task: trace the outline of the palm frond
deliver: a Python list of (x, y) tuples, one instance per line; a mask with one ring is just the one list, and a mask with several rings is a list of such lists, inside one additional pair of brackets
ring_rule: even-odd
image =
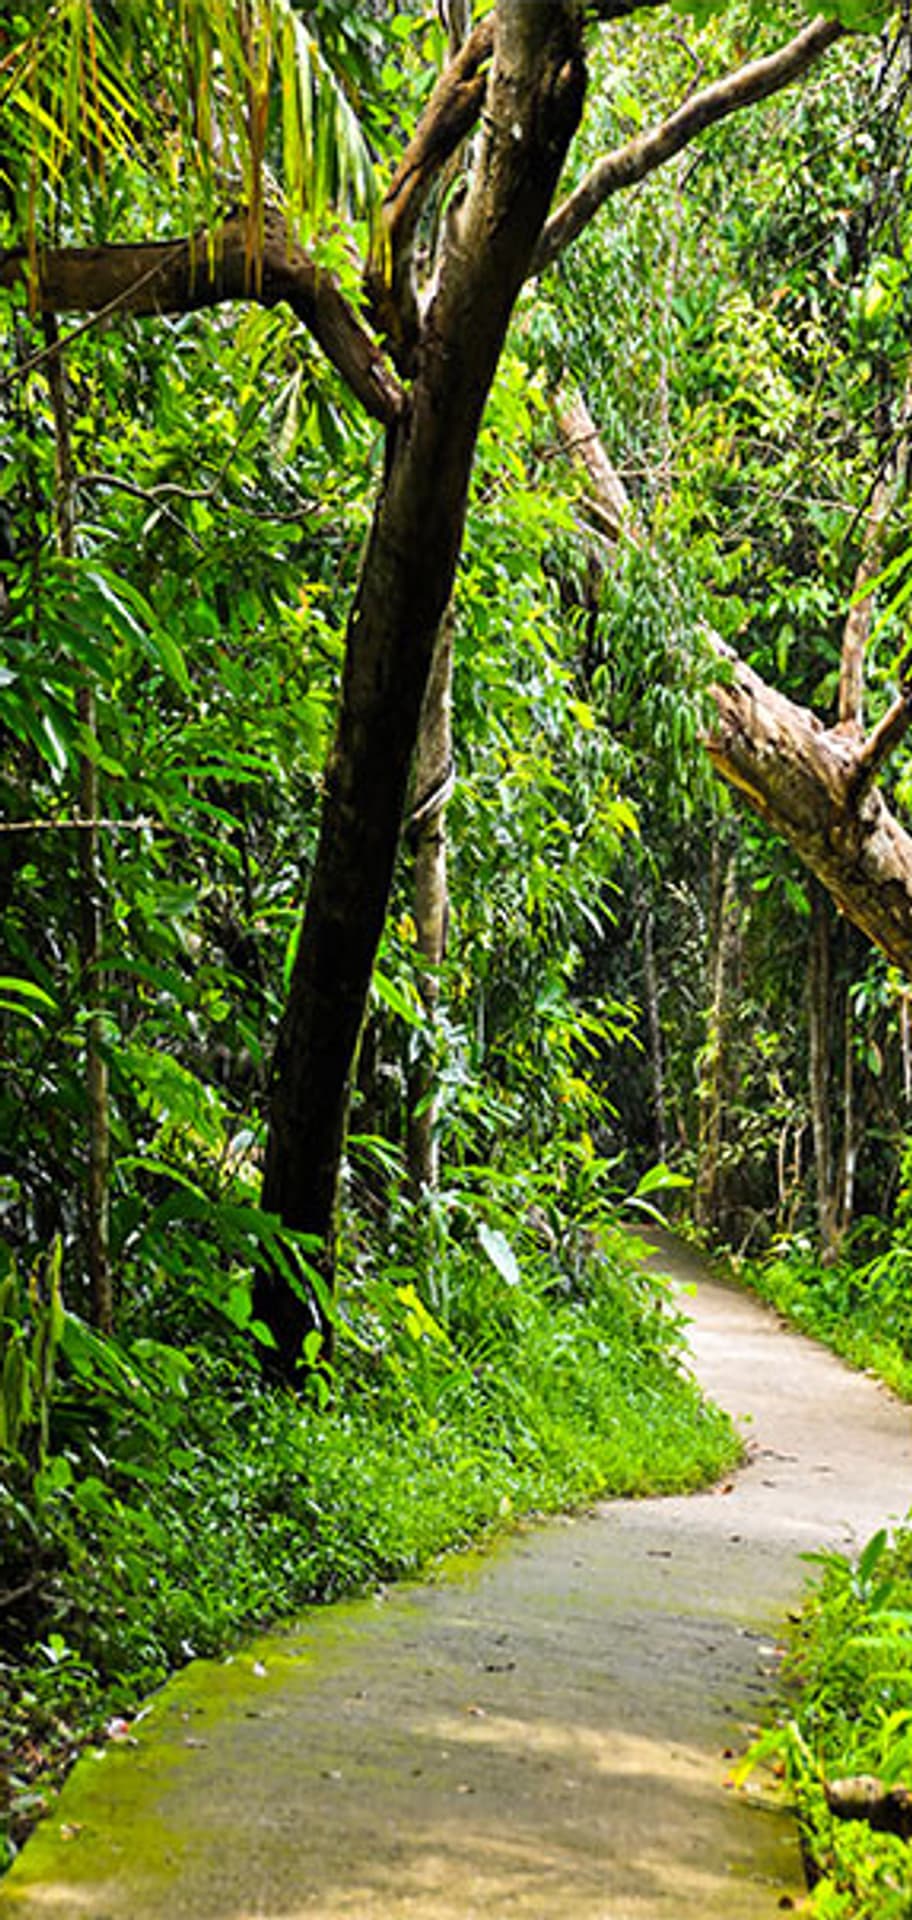
[(7, 152), (0, 151), (0, 170), (16, 185), (21, 224), (65, 206), (71, 226), (81, 206), (104, 200), (113, 161), (135, 170), (134, 215), (144, 197), (151, 210), (167, 206), (182, 225), (204, 223), (214, 234), (227, 205), (241, 203), (249, 210), (252, 262), (261, 244), (266, 201), (283, 206), (293, 235), (309, 242), (356, 218), (379, 225), (379, 192), (369, 145), (344, 85), (290, 0), (122, 0), (109, 26), (96, 0), (57, 0), (0, 62), (0, 107), (12, 132)]

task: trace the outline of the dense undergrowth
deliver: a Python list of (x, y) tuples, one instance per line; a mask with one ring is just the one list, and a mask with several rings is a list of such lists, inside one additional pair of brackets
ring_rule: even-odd
[(181, 1347), (143, 1334), (103, 1342), (63, 1308), (44, 1262), (15, 1305), (10, 1287), (5, 1309), (7, 1365), (19, 1332), (20, 1373), (32, 1370), (15, 1434), (7, 1432), (0, 1506), (3, 1577), (0, 1611), (0, 1713), (7, 1859), (45, 1804), (47, 1791), (82, 1741), (128, 1715), (137, 1700), (193, 1655), (214, 1655), (245, 1632), (294, 1610), (422, 1569), (438, 1553), (531, 1510), (557, 1509), (599, 1494), (687, 1489), (717, 1474), (738, 1451), (731, 1427), (676, 1367), (679, 1321), (662, 1282), (643, 1273), (619, 1232), (590, 1236), (571, 1279), (549, 1255), (513, 1268), (505, 1240), (488, 1227), (485, 1241), (452, 1246), (448, 1302), (432, 1313), (411, 1276), (393, 1271), (349, 1285), (333, 1369), (314, 1370), (302, 1396), (264, 1386), (254, 1349), (200, 1317), (193, 1336)]
[[(912, 1786), (912, 1528), (904, 1527), (890, 1541), (884, 1531), (872, 1537), (856, 1564), (837, 1552), (808, 1556), (823, 1572), (808, 1592), (785, 1673), (787, 1696), (779, 1725), (759, 1741), (751, 1758), (778, 1756), (793, 1791), (814, 1886), (808, 1910), (819, 1920), (908, 1920), (912, 1912), (912, 1881), (907, 1840), (890, 1831), (874, 1831), (867, 1822), (835, 1818), (826, 1801), (825, 1784), (866, 1775), (879, 1782), (884, 1794)], [(803, 1330), (819, 1338), (854, 1365), (872, 1371), (906, 1400), (912, 1400), (912, 1296), (908, 1247), (909, 1193), (906, 1179), (899, 1200), (893, 1240), (886, 1249), (861, 1262), (847, 1256), (827, 1268), (801, 1242), (745, 1270), (751, 1285)]]
[(745, 1271), (752, 1287), (802, 1330), (822, 1340), (854, 1366), (872, 1371), (904, 1399), (912, 1400), (912, 1247), (903, 1244), (904, 1233), (900, 1233), (894, 1245), (863, 1261), (847, 1256), (825, 1268), (809, 1243), (795, 1242), (785, 1253), (751, 1265)]
[(874, 1830), (866, 1821), (837, 1818), (828, 1805), (825, 1786), (866, 1777), (879, 1783), (880, 1798), (912, 1783), (912, 1530), (901, 1529), (891, 1544), (883, 1531), (872, 1538), (855, 1566), (836, 1552), (813, 1556), (824, 1569), (805, 1605), (784, 1676), (793, 1697), (789, 1714), (753, 1750), (752, 1760), (777, 1756), (794, 1796), (810, 1878), (816, 1880), (807, 1910), (818, 1920), (910, 1920), (912, 1897), (908, 1841), (895, 1832)]

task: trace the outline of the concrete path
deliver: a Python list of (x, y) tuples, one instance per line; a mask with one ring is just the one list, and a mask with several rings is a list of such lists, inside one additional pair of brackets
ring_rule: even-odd
[(778, 1620), (803, 1587), (802, 1551), (826, 1545), (855, 1548), (884, 1520), (904, 1516), (912, 1501), (912, 1418), (878, 1386), (779, 1326), (772, 1312), (706, 1279), (697, 1261), (669, 1242), (661, 1263), (700, 1287), (691, 1303), (693, 1364), (708, 1392), (745, 1423), (749, 1462), (730, 1484), (693, 1498), (609, 1503), (582, 1517), (526, 1529), (488, 1554), (461, 1561), (435, 1584), (308, 1615), (290, 1634), (258, 1643), (228, 1664), (196, 1663), (158, 1696), (130, 1746), (81, 1761), (55, 1808), (0, 1889), (0, 1920), (486, 1920), (765, 1920), (801, 1891), (796, 1847), (787, 1816), (725, 1790), (726, 1749), (738, 1748), (771, 1690)]

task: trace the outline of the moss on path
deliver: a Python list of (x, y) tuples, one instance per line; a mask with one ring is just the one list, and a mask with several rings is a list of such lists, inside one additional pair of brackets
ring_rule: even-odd
[[(912, 1498), (912, 1426), (907, 1410), (813, 1344), (782, 1331), (769, 1311), (700, 1274), (691, 1330), (695, 1369), (710, 1393), (745, 1422), (749, 1461), (730, 1483), (701, 1496), (608, 1504), (578, 1519), (524, 1530), (489, 1553), (453, 1564), (435, 1584), (308, 1615), (291, 1633), (261, 1642), (230, 1663), (195, 1663), (165, 1689), (136, 1729), (136, 1743), (86, 1757), (0, 1890), (1, 1920), (343, 1920), (470, 1920), (481, 1915), (553, 1920), (762, 1920), (800, 1889), (791, 1825), (782, 1813), (725, 1792), (726, 1749), (739, 1746), (771, 1686), (776, 1620), (803, 1585), (802, 1549), (856, 1543)], [(693, 1258), (673, 1248), (663, 1263), (692, 1278)]]

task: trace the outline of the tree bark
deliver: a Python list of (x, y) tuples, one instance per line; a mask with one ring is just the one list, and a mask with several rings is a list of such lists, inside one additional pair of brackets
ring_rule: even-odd
[[(714, 709), (705, 744), (717, 772), (779, 834), (788, 840), (804, 865), (819, 879), (839, 907), (906, 975), (912, 977), (912, 837), (896, 819), (871, 781), (912, 724), (912, 692), (901, 697), (867, 737), (859, 740), (853, 729), (828, 728), (816, 716), (765, 683), (720, 637), (704, 626), (700, 637), (719, 663), (719, 678), (709, 690)], [(557, 416), (569, 455), (579, 460), (583, 448), (590, 488), (604, 526), (636, 541), (637, 530), (622, 483), (599, 440), (598, 429), (581, 402), (575, 403), (573, 434), (564, 434), (564, 409)], [(599, 468), (605, 467), (610, 479), (602, 490)]]
[(859, 786), (859, 772), (864, 770), (865, 747), (837, 729), (828, 729), (814, 715), (768, 686), (716, 638), (709, 641), (731, 676), (711, 689), (716, 713), (706, 744), (716, 770), (775, 831), (787, 839), (805, 866), (820, 880), (839, 908), (906, 974), (912, 977), (912, 836), (897, 822), (877, 788)]
[(811, 913), (809, 935), (808, 1008), (810, 1101), (814, 1154), (818, 1231), (821, 1257), (825, 1265), (832, 1263), (838, 1255), (840, 1235), (834, 1176), (832, 1109), (832, 986), (831, 941), (832, 912), (829, 900), (820, 885), (812, 880), (810, 886)]
[[(439, 625), (449, 600), (462, 536), (468, 484), (481, 417), (514, 303), (525, 277), (582, 104), (584, 86), (577, 9), (558, 0), (500, 0), (480, 155), (467, 196), (446, 244), (438, 290), (424, 321), (411, 403), (388, 439), (386, 478), (376, 510), (349, 624), (340, 710), (327, 776), (320, 835), (298, 952), (274, 1059), (263, 1203), (288, 1225), (319, 1237), (326, 1279), (333, 1273), (337, 1180), (347, 1113), (351, 1067), (388, 900), (410, 766)], [(315, 1324), (314, 1305), (271, 1266), (260, 1272), (254, 1306), (276, 1337), (278, 1364), (292, 1378), (303, 1339)]]
[[(453, 756), (451, 704), (454, 621), (452, 606), (442, 621), (424, 699), (415, 756), (414, 803), (408, 824), (414, 859), (413, 900), (418, 949), (424, 965), (418, 982), (430, 1035), (434, 1028), (439, 997), (440, 971), (445, 957), (449, 914), (446, 831), (446, 809), (453, 782)], [(408, 1091), (407, 1159), (410, 1185), (416, 1197), (437, 1187), (439, 1163), (433, 1062), (426, 1043), (410, 1065)]]
[(727, 1085), (731, 1075), (731, 1028), (732, 984), (736, 976), (740, 946), (740, 903), (738, 898), (735, 856), (720, 849), (714, 845), (713, 905), (709, 931), (709, 1003), (706, 1038), (700, 1063), (697, 1168), (694, 1199), (695, 1224), (712, 1231), (724, 1231), (726, 1225), (722, 1153), (724, 1145)]
[(638, 876), (635, 886), (635, 904), (642, 951), (644, 1006), (647, 1021), (649, 1073), (651, 1085), (655, 1152), (658, 1160), (665, 1161), (668, 1149), (668, 1130), (665, 1085), (664, 1049), (659, 994), (659, 981), (655, 950), (653, 908), (642, 881)]
[(34, 263), (25, 249), (0, 250), (0, 288), (26, 284), (39, 311), (118, 311), (144, 315), (191, 312), (228, 301), (253, 300), (268, 307), (285, 301), (310, 331), (370, 416), (389, 426), (400, 416), (404, 396), (377, 343), (342, 294), (334, 275), (311, 260), (303, 249), (290, 241), (285, 219), (269, 210), (265, 219), (262, 252), (254, 265), (250, 255), (248, 218), (242, 213), (228, 214), (215, 234), (200, 233), (174, 241), (39, 250)]

